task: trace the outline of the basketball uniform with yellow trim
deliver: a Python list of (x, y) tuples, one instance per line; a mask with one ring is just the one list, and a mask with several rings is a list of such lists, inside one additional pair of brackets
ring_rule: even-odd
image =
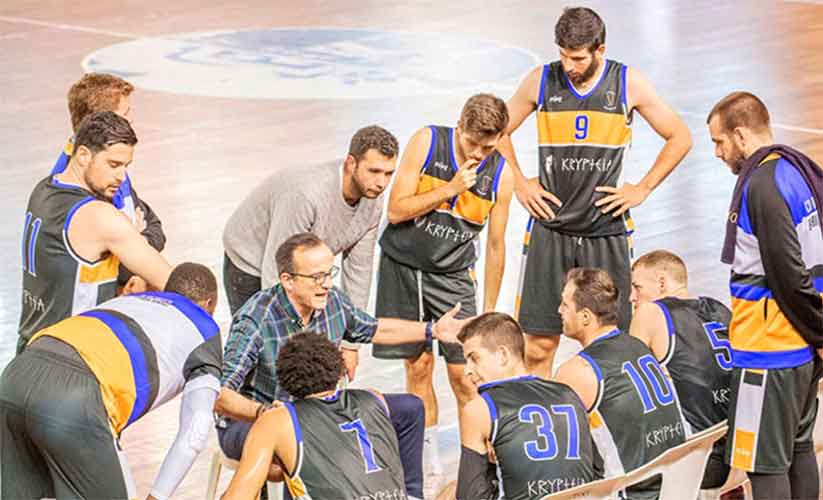
[[(593, 439), (604, 462), (605, 477), (623, 474), (644, 465), (671, 448), (684, 442), (688, 434), (688, 426), (682, 413), (676, 391), (648, 347), (636, 338), (616, 329), (602, 335), (578, 353), (591, 367), (597, 377), (598, 391), (593, 406), (588, 409), (590, 426)], [(653, 479), (628, 488), (626, 498), (648, 500), (659, 498), (660, 479)]]
[[(812, 451), (814, 422), (816, 418), (818, 385), (823, 367), (812, 346), (808, 344), (781, 307), (767, 278), (765, 269), (771, 269), (776, 281), (780, 280), (781, 270), (786, 267), (803, 268), (809, 277), (809, 283), (791, 283), (797, 287), (809, 286), (811, 294), (823, 292), (823, 244), (819, 222), (819, 211), (809, 186), (796, 167), (774, 152), (766, 157), (746, 181), (737, 222), (736, 244), (730, 282), (732, 317), (729, 330), (733, 366), (726, 459), (730, 466), (755, 473), (782, 474), (789, 470), (795, 453)], [(796, 234), (797, 246), (782, 241), (764, 240), (758, 237), (756, 228), (767, 225), (792, 226)], [(781, 257), (772, 262), (764, 262), (764, 255), (773, 255), (775, 251), (763, 252), (763, 246), (780, 246)], [(751, 197), (755, 197), (762, 206), (748, 206)], [(765, 219), (757, 220), (758, 213), (769, 212)], [(820, 302), (814, 306), (819, 316)]]
[(589, 93), (582, 95), (571, 85), (559, 60), (543, 67), (537, 113), (539, 166), (539, 178), (543, 187), (557, 196), (563, 205), (555, 209), (556, 217), (550, 220), (540, 220), (542, 225), (567, 235), (591, 237), (624, 234), (627, 229), (625, 218), (602, 214), (594, 202), (605, 195), (594, 190), (598, 186), (617, 187), (621, 177), (624, 154), (631, 141), (631, 117), (627, 112), (626, 89), (626, 65), (606, 59), (602, 76)]
[(403, 500), (407, 498), (396, 433), (388, 416), (388, 408), (374, 393), (364, 390), (341, 390), (325, 398), (307, 398), (285, 403), (290, 413), (297, 443), (297, 452), (294, 469), (286, 474), (285, 484), (291, 497), (296, 500), (316, 500), (325, 499), (358, 500), (366, 498)]
[(87, 261), (74, 252), (68, 240), (68, 227), (75, 212), (82, 206), (97, 199), (90, 193), (78, 186), (61, 183), (51, 176), (39, 182), (31, 194), (25, 216), (22, 243), (23, 283), (22, 308), (19, 329), (20, 340), (18, 347), (18, 353), (34, 333), (72, 315), (91, 308), (115, 296), (119, 260), (113, 255), (108, 255), (97, 261)]
[[(484, 227), (496, 199), (499, 181), (506, 160), (495, 150), (476, 167), (477, 175), (476, 184), (470, 189), (447, 201), (428, 213), (398, 224), (388, 224), (380, 239), (382, 250), (396, 261), (424, 272), (447, 273), (467, 269), (477, 261), (476, 239)], [(432, 139), (426, 160), (422, 166), (416, 194), (426, 193), (450, 182), (459, 168), (455, 156), (455, 130), (449, 127), (431, 126)]]

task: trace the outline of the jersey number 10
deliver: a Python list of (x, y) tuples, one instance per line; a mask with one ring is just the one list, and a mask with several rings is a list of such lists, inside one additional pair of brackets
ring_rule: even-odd
[[(622, 366), (622, 372), (628, 374), (634, 386), (642, 401), (644, 408), (644, 413), (648, 413), (660, 407), (666, 406), (674, 402), (675, 398), (669, 379), (664, 374), (660, 366), (651, 353), (637, 358), (636, 363), (640, 370), (628, 360)], [(650, 385), (653, 395), (649, 391)]]

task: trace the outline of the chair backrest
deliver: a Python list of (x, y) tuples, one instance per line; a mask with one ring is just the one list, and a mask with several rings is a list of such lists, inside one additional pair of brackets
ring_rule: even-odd
[(660, 497), (667, 500), (693, 500), (698, 498), (701, 483), (708, 457), (715, 442), (726, 434), (728, 430), (726, 423), (722, 422), (691, 436), (685, 443), (668, 450), (652, 461), (626, 475), (625, 486), (631, 486), (657, 475), (663, 475)]
[(618, 499), (618, 492), (624, 488), (626, 476), (621, 475), (610, 478), (600, 480), (588, 483), (543, 497), (543, 500), (565, 500), (567, 499), (608, 500)]

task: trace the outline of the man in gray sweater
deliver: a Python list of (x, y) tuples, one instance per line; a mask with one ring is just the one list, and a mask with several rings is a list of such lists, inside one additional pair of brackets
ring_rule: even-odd
[[(294, 166), (281, 169), (268, 177), (246, 197), (227, 222), (223, 236), (225, 251), (223, 277), (232, 316), (254, 294), (279, 282), (274, 253), (285, 240), (296, 233), (311, 232), (320, 237), (336, 255), (342, 253), (342, 288), (356, 307), (363, 308), (367, 305), (372, 275), (374, 250), (383, 203), (382, 193), (388, 185), (395, 170), (399, 147), (397, 139), (388, 131), (378, 126), (368, 126), (357, 131), (352, 138), (346, 160), (329, 162), (312, 167)], [(344, 355), (349, 376), (353, 377), (356, 364), (356, 347), (346, 343)]]

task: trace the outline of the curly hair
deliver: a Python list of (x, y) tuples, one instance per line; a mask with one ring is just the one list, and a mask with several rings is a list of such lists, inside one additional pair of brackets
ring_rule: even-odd
[(335, 389), (343, 373), (343, 360), (338, 348), (321, 333), (305, 331), (292, 336), (281, 349), (278, 355), (276, 363), (276, 375), (278, 382), (289, 394), (298, 399), (302, 399), (312, 394)]

